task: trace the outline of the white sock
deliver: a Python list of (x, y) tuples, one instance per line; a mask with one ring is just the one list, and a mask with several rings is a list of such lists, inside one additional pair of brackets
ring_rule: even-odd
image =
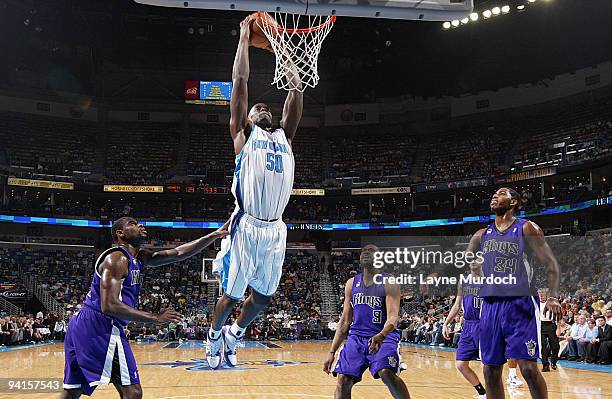
[(516, 378), (517, 376), (516, 372), (516, 368), (509, 368), (509, 377), (512, 378)]
[(238, 338), (242, 337), (246, 329), (247, 328), (243, 328), (237, 325), (236, 321), (235, 324), (234, 322), (230, 328), (230, 331)]
[(215, 330), (211, 328), (209, 330), (209, 337), (214, 340), (218, 339), (219, 338), (221, 334), (221, 330)]

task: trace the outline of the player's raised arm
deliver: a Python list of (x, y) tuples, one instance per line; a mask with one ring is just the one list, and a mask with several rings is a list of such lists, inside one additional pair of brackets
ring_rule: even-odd
[(250, 73), (249, 54), (250, 29), (254, 19), (253, 15), (249, 15), (240, 24), (240, 36), (232, 72), (232, 93), (230, 103), (230, 132), (234, 145), (235, 153), (239, 154), (246, 141), (244, 133), (244, 129), (248, 122), (248, 81)]
[[(284, 131), (289, 143), (292, 144), (292, 141), (295, 136), (296, 132), (302, 116), (303, 108), (303, 94), (301, 90), (289, 90), (284, 106), (282, 117), (280, 124)], [(302, 83), (297, 68), (292, 64), (287, 73), (287, 80), (291, 82), (291, 86), (295, 87), (302, 88)]]
[(137, 322), (179, 322), (183, 319), (180, 314), (171, 309), (167, 309), (158, 314), (138, 310), (127, 305), (119, 297), (121, 292), (123, 280), (127, 275), (129, 268), (129, 261), (127, 257), (119, 251), (115, 251), (108, 254), (100, 265), (101, 274), (100, 285), (100, 293), (101, 309), (103, 313), (119, 319)]
[(561, 307), (556, 297), (558, 297), (560, 280), (560, 271), (558, 263), (544, 237), (544, 233), (538, 225), (528, 220), (523, 226), (523, 234), (529, 246), (539, 261), (544, 265), (546, 269), (549, 297), (546, 304), (546, 312), (551, 312), (556, 321), (562, 317)]
[(444, 322), (443, 327), (443, 335), (446, 340), (450, 339), (450, 333), (448, 329), (449, 324), (459, 313), (461, 309), (462, 303), (462, 288), (460, 283), (458, 284), (457, 295), (455, 301), (449, 312), (449, 313)]
[(153, 252), (145, 252), (142, 257), (143, 263), (147, 266), (159, 266), (184, 260), (197, 254), (214, 242), (217, 238), (222, 238), (228, 235), (228, 231), (229, 219), (221, 228), (207, 235), (179, 246), (175, 248), (171, 249)]
[(345, 294), (343, 307), (343, 311), (337, 326), (327, 359), (324, 363), (323, 371), (329, 374), (333, 363), (336, 352), (342, 343), (347, 337), (349, 332), (350, 326), (353, 321), (353, 311), (351, 302), (352, 288), (354, 278), (350, 278), (345, 285)]
[(386, 321), (381, 332), (369, 339), (369, 353), (373, 354), (377, 352), (387, 335), (396, 330), (399, 322), (400, 299), (401, 295), (399, 285), (395, 284), (385, 284), (386, 305), (387, 315)]

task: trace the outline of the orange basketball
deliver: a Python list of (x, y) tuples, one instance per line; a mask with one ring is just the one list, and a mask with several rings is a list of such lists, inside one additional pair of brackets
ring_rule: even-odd
[(250, 41), (250, 45), (258, 48), (265, 49), (271, 49), (271, 45), (268, 39), (265, 34), (262, 30), (260, 26), (267, 22), (269, 24), (273, 24), (274, 22), (273, 18), (269, 14), (265, 13), (255, 13), (256, 18), (251, 25)]

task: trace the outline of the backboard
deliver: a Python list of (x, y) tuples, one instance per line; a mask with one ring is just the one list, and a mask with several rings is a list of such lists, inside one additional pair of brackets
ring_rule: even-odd
[(138, 3), (159, 6), (182, 8), (191, 8), (224, 10), (277, 12), (306, 15), (329, 15), (373, 18), (436, 21), (449, 21), (466, 17), (473, 11), (473, 0), (390, 0), (386, 1), (376, 0), (240, 0), (134, 0)]

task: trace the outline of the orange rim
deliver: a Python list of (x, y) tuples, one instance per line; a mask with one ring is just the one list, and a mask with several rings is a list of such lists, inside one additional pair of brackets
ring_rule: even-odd
[[(289, 34), (297, 33), (301, 34), (313, 32), (323, 29), (328, 25), (334, 24), (337, 16), (333, 15), (326, 20), (326, 21), (319, 25), (307, 28), (300, 28), (296, 29), (292, 28), (284, 28), (280, 26), (275, 22), (270, 23), (266, 21), (269, 18), (262, 17), (262, 14), (267, 14), (263, 12), (257, 12), (259, 18), (260, 17), (264, 24), (271, 26), (279, 32), (285, 32)], [(273, 18), (268, 14), (271, 19)]]

